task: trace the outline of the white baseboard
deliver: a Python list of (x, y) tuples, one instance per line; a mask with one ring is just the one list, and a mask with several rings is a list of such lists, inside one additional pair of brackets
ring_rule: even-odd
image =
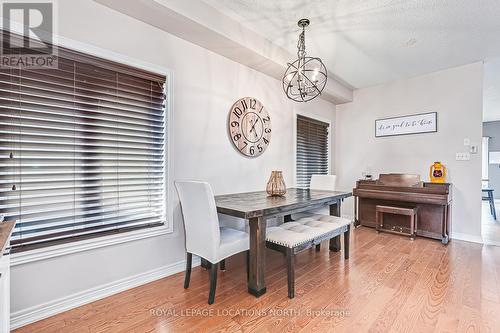
[[(66, 311), (135, 287), (178, 273), (185, 269), (185, 260), (146, 272), (115, 281), (52, 301), (15, 312), (11, 314), (11, 328), (12, 330)], [(200, 266), (200, 258), (193, 256), (193, 266)]]
[(483, 240), (481, 236), (474, 235), (468, 234), (458, 233), (452, 232), (451, 237), (451, 239), (459, 240), (464, 241), (470, 242), (483, 244)]
[(500, 248), (500, 241), (491, 240), (487, 239), (483, 239), (483, 240), (484, 245), (488, 245), (499, 246)]

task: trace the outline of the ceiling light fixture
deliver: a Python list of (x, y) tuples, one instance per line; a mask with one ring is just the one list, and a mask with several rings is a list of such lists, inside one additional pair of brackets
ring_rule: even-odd
[(326, 85), (327, 79), (327, 71), (325, 66), (320, 58), (306, 56), (305, 45), (305, 29), (311, 22), (307, 19), (302, 19), (298, 21), (298, 26), (302, 28), (302, 32), (300, 33), (297, 45), (298, 50), (297, 53), (298, 59), (286, 65), (288, 66), (282, 80), (284, 91), (288, 98), (298, 102), (306, 102), (311, 100), (320, 95)]

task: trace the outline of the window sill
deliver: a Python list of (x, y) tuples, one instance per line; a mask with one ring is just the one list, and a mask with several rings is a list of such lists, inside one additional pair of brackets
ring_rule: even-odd
[(172, 228), (166, 225), (154, 227), (155, 228), (144, 229), (113, 235), (106, 236), (63, 244), (12, 254), (10, 257), (10, 267), (15, 266), (66, 255), (104, 247), (158, 236), (172, 233)]

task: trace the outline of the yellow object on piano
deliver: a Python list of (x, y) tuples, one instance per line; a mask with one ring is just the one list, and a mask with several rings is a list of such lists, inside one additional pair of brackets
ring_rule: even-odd
[(445, 183), (446, 177), (446, 168), (442, 163), (438, 162), (434, 162), (432, 166), (431, 164), (430, 171), (430, 179), (432, 183)]

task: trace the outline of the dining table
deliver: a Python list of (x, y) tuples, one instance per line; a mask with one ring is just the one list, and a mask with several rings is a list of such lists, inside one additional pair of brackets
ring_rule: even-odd
[[(247, 220), (249, 224), (249, 237), (250, 241), (249, 260), (248, 292), (257, 297), (266, 293), (265, 273), (266, 265), (266, 228), (268, 219), (276, 218), (286, 223), (292, 220), (291, 215), (296, 213), (315, 210), (324, 207), (329, 207), (330, 216), (341, 216), (341, 204), (345, 198), (352, 196), (352, 192), (315, 190), (296, 188), (288, 188), (284, 196), (269, 196), (266, 191), (251, 192), (219, 195), (215, 196), (215, 200), (218, 213)], [(340, 235), (330, 240), (329, 248), (333, 251), (340, 251)]]

